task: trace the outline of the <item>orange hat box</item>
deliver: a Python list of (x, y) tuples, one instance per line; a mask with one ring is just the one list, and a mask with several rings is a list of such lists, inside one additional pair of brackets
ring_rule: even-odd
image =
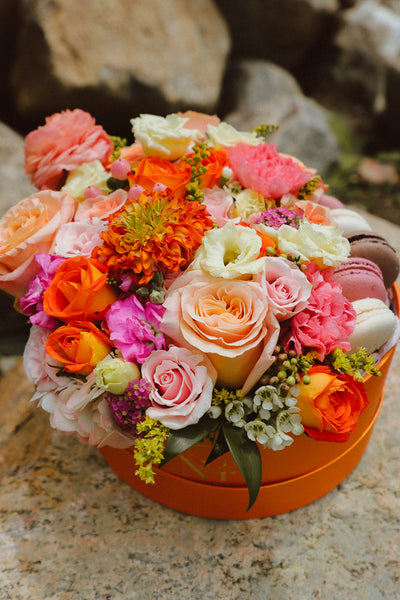
[[(292, 445), (281, 451), (261, 450), (263, 467), (261, 488), (253, 506), (247, 511), (248, 489), (229, 452), (207, 465), (203, 466), (211, 448), (209, 441), (200, 443), (170, 461), (156, 472), (156, 484), (146, 484), (136, 476), (132, 449), (121, 450), (109, 447), (100, 448), (100, 452), (109, 465), (125, 482), (145, 496), (163, 505), (188, 514), (217, 519), (246, 519), (259, 518), (284, 513), (306, 505), (325, 495), (345, 479), (358, 464), (368, 444), (383, 401), (386, 379), (395, 350), (393, 346), (377, 365), (382, 374), (380, 377), (368, 376), (363, 381), (370, 402), (359, 418), (356, 429), (346, 443), (317, 441), (304, 435), (296, 437)], [(395, 311), (399, 316), (400, 302), (399, 287), (393, 285)]]

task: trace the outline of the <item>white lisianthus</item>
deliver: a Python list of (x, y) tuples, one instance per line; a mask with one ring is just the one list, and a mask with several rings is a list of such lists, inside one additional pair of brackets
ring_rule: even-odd
[(263, 142), (263, 138), (257, 137), (256, 133), (239, 131), (227, 123), (222, 121), (218, 126), (208, 125), (208, 131), (212, 144), (217, 148), (223, 146), (234, 146), (240, 142), (243, 142), (249, 145), (257, 145)]
[(84, 163), (69, 173), (65, 184), (61, 189), (71, 194), (76, 200), (83, 200), (86, 188), (92, 185), (97, 187), (106, 194), (110, 192), (106, 182), (109, 179), (110, 175), (104, 168), (100, 161), (96, 160), (95, 161)]
[(229, 222), (220, 228), (207, 231), (204, 236), (202, 244), (195, 254), (195, 258), (192, 264), (192, 269), (201, 269), (212, 276), (227, 279), (234, 279), (241, 278), (263, 271), (266, 257), (259, 258), (262, 243), (261, 239), (253, 229)]
[(202, 138), (201, 131), (184, 128), (187, 118), (180, 117), (176, 114), (170, 114), (164, 117), (148, 114), (143, 114), (138, 117), (131, 120), (132, 128), (136, 141), (140, 142), (146, 155), (156, 156), (163, 159), (173, 161), (185, 154), (191, 141), (195, 141)]
[(287, 225), (282, 225), (278, 231), (279, 248), (282, 252), (299, 256), (302, 261), (314, 260), (320, 268), (330, 266), (335, 267), (344, 262), (346, 262), (350, 253), (350, 243), (342, 234), (342, 230), (337, 227), (310, 223), (307, 219), (303, 219), (298, 229)]
[(121, 359), (108, 356), (99, 362), (93, 371), (96, 375), (96, 385), (104, 390), (117, 395), (123, 394), (130, 382), (140, 378), (140, 371), (135, 363), (128, 362)]
[(265, 198), (261, 195), (252, 190), (247, 188), (239, 192), (235, 197), (235, 202), (234, 217), (240, 216), (243, 220), (255, 213), (259, 213), (267, 209)]

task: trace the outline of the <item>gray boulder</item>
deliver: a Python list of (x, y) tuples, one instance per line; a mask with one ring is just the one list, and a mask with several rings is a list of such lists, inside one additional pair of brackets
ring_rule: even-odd
[(218, 99), (226, 61), (230, 48), (230, 36), (224, 20), (211, 0), (202, 0), (201, 5), (195, 0), (88, 0), (80, 3), (67, 0), (24, 0), (23, 20), (12, 77), (15, 99), (19, 113), (23, 116), (41, 116), (64, 107), (79, 106), (88, 110), (94, 106), (94, 114), (103, 119), (113, 115), (115, 123), (120, 113), (124, 119), (142, 112), (166, 112), (177, 109), (192, 108), (204, 111), (213, 111)]
[(6, 125), (0, 122), (0, 217), (15, 204), (34, 193), (36, 189), (29, 181), (24, 172), (24, 154), (23, 149), (24, 141), (22, 137)]
[(400, 132), (400, 5), (399, 0), (382, 2), (378, 0), (364, 0), (356, 4), (353, 9), (343, 12), (343, 22), (336, 36), (335, 42), (339, 52), (338, 57), (333, 69), (333, 75), (335, 82), (340, 85), (348, 96), (359, 97), (373, 115), (386, 115), (391, 119), (394, 129)]

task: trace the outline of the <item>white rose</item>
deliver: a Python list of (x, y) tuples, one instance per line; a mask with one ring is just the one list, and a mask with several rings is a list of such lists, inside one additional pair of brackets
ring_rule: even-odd
[(342, 234), (342, 230), (337, 227), (310, 223), (307, 219), (303, 219), (298, 229), (287, 225), (282, 225), (278, 231), (278, 244), (281, 251), (288, 254), (299, 256), (301, 260), (308, 261), (312, 259), (317, 263), (319, 267), (330, 266), (337, 267), (341, 262), (346, 262), (350, 253), (350, 243)]
[(70, 172), (67, 178), (66, 183), (62, 188), (62, 191), (66, 191), (72, 195), (76, 199), (83, 200), (86, 188), (92, 185), (96, 186), (106, 194), (110, 191), (106, 183), (110, 176), (110, 175), (104, 168), (100, 161), (96, 160), (95, 161), (84, 163), (77, 168)]
[(218, 126), (208, 125), (208, 132), (212, 142), (215, 147), (228, 146), (234, 146), (240, 142), (243, 142), (250, 145), (257, 145), (263, 142), (263, 139), (259, 137), (254, 133), (250, 132), (242, 132), (237, 130), (232, 126), (225, 122), (221, 122)]
[(214, 277), (221, 277), (227, 279), (243, 278), (247, 275), (258, 273), (264, 269), (265, 257), (259, 258), (260, 251), (262, 243), (261, 239), (253, 229), (229, 222), (221, 228), (210, 230), (205, 233), (202, 244), (195, 254), (195, 258), (192, 264), (192, 269), (201, 269)]
[(189, 143), (202, 137), (201, 131), (188, 129), (183, 128), (188, 119), (180, 117), (175, 114), (171, 114), (164, 117), (148, 114), (143, 114), (138, 117), (131, 120), (132, 128), (136, 141), (140, 142), (146, 155), (155, 156), (172, 161), (182, 156), (186, 153)]

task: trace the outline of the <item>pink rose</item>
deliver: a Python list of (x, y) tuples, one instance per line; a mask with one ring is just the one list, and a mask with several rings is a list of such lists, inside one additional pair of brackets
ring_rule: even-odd
[(85, 196), (85, 200), (80, 203), (75, 214), (75, 221), (80, 221), (95, 217), (106, 220), (110, 214), (112, 214), (120, 210), (127, 200), (127, 192), (121, 189), (119, 189), (106, 196), (100, 193), (96, 195)]
[(185, 273), (176, 279), (168, 290), (164, 304), (166, 309), (160, 327), (164, 334), (179, 345), (204, 353), (218, 371), (218, 385), (231, 388), (243, 387), (243, 393), (248, 392), (273, 362), (273, 353), (279, 333), (279, 324), (269, 308), (265, 294), (260, 284), (248, 281), (213, 278), (198, 270), (193, 270)]
[(101, 232), (107, 230), (107, 225), (100, 218), (93, 218), (80, 221), (67, 223), (61, 226), (56, 235), (53, 247), (53, 251), (56, 255), (64, 257), (83, 256), (90, 257), (92, 252), (95, 247), (102, 244)]
[(293, 346), (296, 353), (300, 354), (309, 350), (316, 350), (320, 361), (324, 361), (325, 355), (338, 348), (348, 352), (351, 348), (348, 338), (353, 331), (355, 325), (356, 315), (353, 306), (343, 295), (341, 287), (333, 280), (333, 269), (329, 268), (320, 271), (315, 262), (309, 262), (306, 273), (308, 281), (312, 284), (312, 291), (306, 308), (287, 322), (287, 331), (283, 333), (282, 342), (286, 351)]
[(147, 358), (142, 367), (142, 376), (151, 386), (150, 396), (151, 406), (146, 412), (148, 416), (159, 421), (164, 425), (172, 429), (180, 429), (189, 425), (197, 423), (211, 406), (212, 394), (216, 376), (211, 377), (204, 363), (202, 355), (183, 348), (172, 346), (167, 350), (156, 350)]
[(75, 200), (67, 192), (42, 191), (22, 201), (7, 211), (0, 221), (0, 288), (12, 295), (19, 297), (24, 295), (27, 291), (29, 282), (38, 273), (39, 265), (34, 259), (36, 253), (49, 253), (56, 234), (61, 225), (72, 220), (75, 207)]
[(263, 143), (253, 146), (240, 142), (234, 147), (227, 149), (231, 167), (235, 176), (245, 188), (249, 188), (261, 194), (267, 198), (279, 198), (288, 193), (295, 193), (309, 181), (314, 176), (314, 170), (306, 169), (302, 163), (289, 156), (282, 155), (276, 152), (276, 145)]
[(296, 264), (282, 257), (266, 257), (264, 271), (254, 276), (254, 280), (260, 283), (268, 300), (269, 306), (279, 321), (286, 320), (306, 308), (310, 294), (311, 294), (312, 286), (305, 275)]
[(80, 109), (66, 110), (46, 118), (46, 124), (31, 132), (26, 136), (25, 145), (25, 169), (35, 186), (41, 190), (47, 188), (55, 190), (62, 185), (65, 174), (75, 169), (84, 163), (98, 160), (105, 165), (113, 150), (113, 144), (110, 138), (102, 127), (95, 124), (95, 119), (88, 113)]
[(232, 196), (221, 188), (215, 186), (211, 189), (207, 188), (203, 190), (204, 197), (203, 201), (207, 209), (213, 220), (219, 227), (223, 227), (228, 221), (232, 221), (237, 224), (240, 220), (240, 217), (232, 218), (232, 214), (234, 202)]

